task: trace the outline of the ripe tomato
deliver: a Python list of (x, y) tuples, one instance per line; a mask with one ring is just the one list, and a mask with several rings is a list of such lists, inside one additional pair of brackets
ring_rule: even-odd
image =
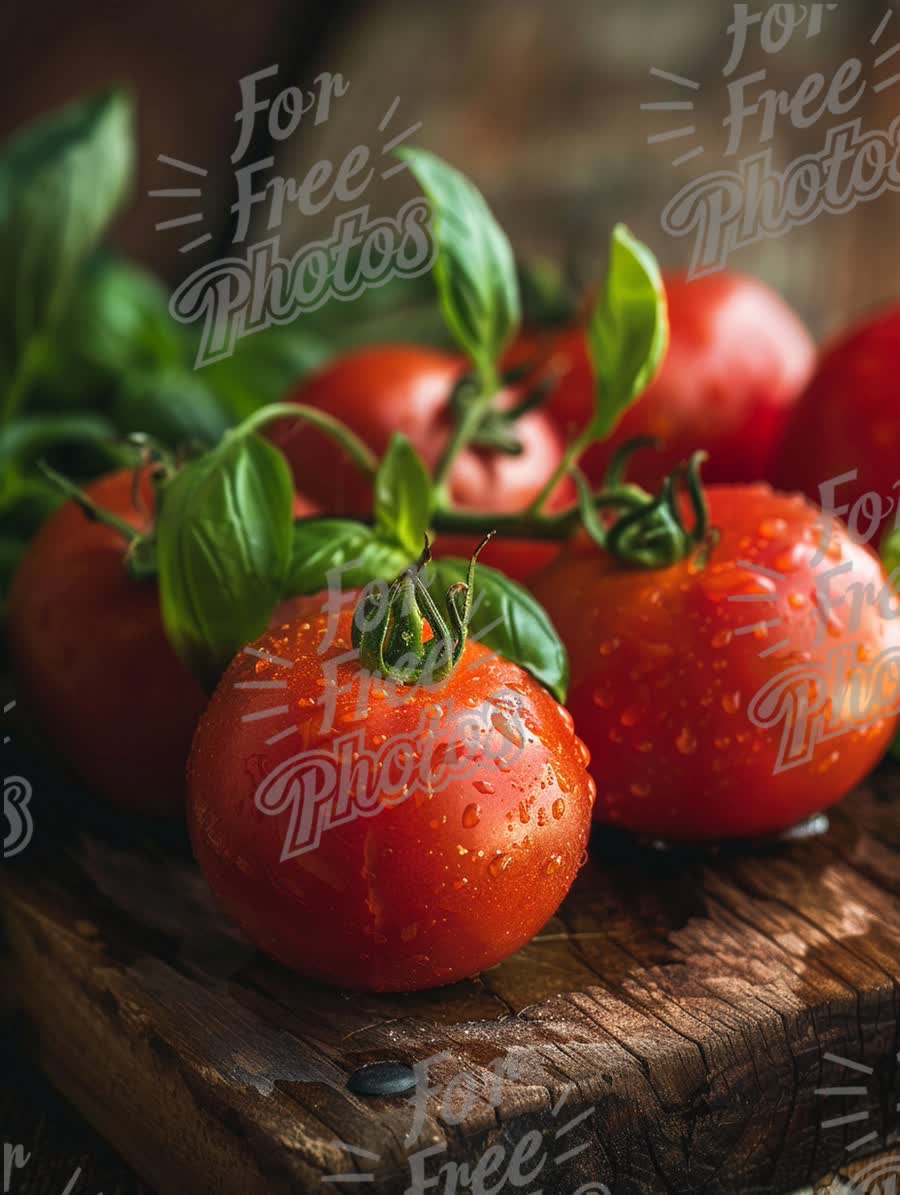
[[(898, 498), (897, 482), (900, 478), (900, 418), (898, 414), (898, 372), (900, 368), (900, 307), (895, 307), (846, 335), (823, 354), (817, 372), (795, 409), (772, 476), (777, 484), (798, 488), (820, 503), (824, 502), (837, 513), (846, 504), (849, 513), (858, 500), (871, 491), (882, 499), (884, 512), (893, 510)], [(855, 469), (858, 475), (820, 493), (819, 487)]]
[[(553, 914), (572, 883), (586, 846), (594, 790), (571, 718), (543, 688), (517, 666), (471, 641), (457, 669), (445, 680), (429, 686), (398, 686), (372, 678), (349, 653), (353, 612), (345, 608), (333, 623), (319, 596), (295, 601), (292, 617), (232, 661), (200, 723), (189, 763), (189, 820), (196, 857), (219, 903), (257, 946), (289, 967), (327, 983), (375, 991), (412, 990), (453, 982), (495, 964), (527, 942)], [(281, 720), (262, 716), (268, 705), (291, 711)]]
[[(125, 546), (121, 533), (87, 517), (71, 500), (56, 512), (29, 547), (16, 574), (10, 594), (8, 636), (19, 689), (43, 731), (89, 787), (125, 809), (150, 814), (180, 814), (184, 804), (184, 769), (194, 728), (207, 699), (203, 691), (176, 656), (164, 635), (155, 581), (131, 579), (123, 562)], [(145, 472), (140, 482), (141, 509), (132, 502), (133, 472), (124, 469), (93, 482), (85, 491), (97, 503), (141, 532), (150, 529), (153, 489)]]
[[(599, 821), (669, 840), (707, 840), (760, 835), (782, 830), (840, 799), (880, 760), (895, 730), (900, 694), (896, 682), (900, 632), (895, 600), (877, 557), (798, 496), (779, 495), (761, 485), (708, 489), (710, 516), (722, 537), (704, 568), (691, 559), (662, 570), (626, 569), (586, 542), (576, 542), (531, 583), (569, 649), (572, 672), (569, 707), (593, 757), (592, 770), (600, 789), (594, 815)], [(844, 687), (851, 673), (862, 687), (858, 698)], [(823, 560), (814, 559), (821, 540)], [(874, 594), (860, 598), (870, 583)]]
[[(552, 561), (559, 553), (559, 543), (552, 541), (528, 540), (500, 537), (493, 538), (484, 555), (484, 563), (518, 581), (525, 581)], [(470, 558), (482, 540), (483, 535), (438, 534), (432, 548), (434, 559), (450, 557), (465, 559)], [(490, 531), (490, 517), (484, 519), (484, 533)]]
[[(815, 348), (807, 332), (791, 309), (767, 286), (751, 278), (724, 272), (693, 280), (677, 275), (665, 276), (670, 322), (670, 344), (662, 366), (650, 389), (627, 411), (609, 440), (591, 447), (582, 459), (582, 467), (592, 481), (600, 483), (614, 451), (625, 441), (641, 436), (654, 436), (662, 442), (664, 451), (639, 453), (629, 468), (629, 480), (655, 491), (665, 476), (697, 449), (706, 449), (711, 457), (704, 474), (710, 482), (750, 482), (767, 477), (792, 405), (813, 372)], [(512, 361), (520, 361), (532, 351), (543, 361), (541, 371), (555, 371), (561, 376), (546, 407), (568, 437), (585, 425), (594, 407), (594, 384), (583, 332), (575, 329), (552, 343), (532, 338), (517, 346)]]
[[(389, 345), (359, 349), (333, 361), (304, 382), (291, 399), (327, 412), (339, 419), (379, 454), (384, 452), (394, 431), (406, 434), (431, 469), (436, 465), (452, 431), (451, 393), (467, 369), (459, 356), (413, 346)], [(450, 473), (450, 491), (454, 503), (464, 509), (510, 514), (524, 508), (539, 492), (562, 458), (563, 438), (545, 413), (531, 412), (519, 417), (514, 426), (523, 450), (517, 455), (471, 447), (461, 452)], [(372, 508), (371, 487), (335, 443), (320, 432), (295, 420), (276, 423), (270, 433), (291, 463), (297, 487), (331, 514), (364, 514)], [(557, 494), (560, 504), (572, 500), (573, 488), (566, 482)]]

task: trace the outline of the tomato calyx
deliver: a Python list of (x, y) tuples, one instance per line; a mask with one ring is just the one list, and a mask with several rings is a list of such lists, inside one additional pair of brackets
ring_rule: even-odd
[[(387, 594), (369, 593), (363, 596), (354, 613), (352, 628), (352, 642), (363, 668), (398, 684), (414, 684), (423, 680), (427, 683), (444, 680), (455, 670), (465, 650), (474, 588), (474, 576), (477, 557), (495, 533), (489, 532), (480, 543), (470, 559), (465, 582), (452, 584), (446, 593), (447, 618), (442, 614), (430, 593), (423, 574), (431, 558), (430, 544), (426, 535), (424, 549), (418, 561), (400, 574), (389, 586)], [(426, 645), (423, 632), (425, 621), (430, 625), (434, 638)]]
[[(699, 473), (700, 467), (708, 455), (700, 450), (665, 479), (659, 493), (635, 504), (606, 528), (597, 517), (590, 490), (583, 476), (576, 477), (585, 529), (604, 551), (626, 566), (648, 569), (667, 568), (700, 552), (702, 565), (718, 538), (716, 530), (710, 527), (708, 508)], [(693, 525), (688, 527), (684, 517), (681, 493), (682, 486), (687, 494), (693, 515)], [(625, 461), (617, 458), (611, 471), (616, 478)], [(624, 447), (636, 450), (634, 442)]]

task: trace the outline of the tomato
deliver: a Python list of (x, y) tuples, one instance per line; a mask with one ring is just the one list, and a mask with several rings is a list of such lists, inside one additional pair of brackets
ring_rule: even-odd
[[(888, 747), (897, 721), (896, 677), (900, 635), (896, 601), (876, 556), (802, 499), (757, 486), (711, 487), (707, 492), (711, 517), (722, 536), (704, 567), (694, 559), (652, 572), (623, 567), (592, 545), (577, 541), (531, 583), (569, 650), (572, 675), (568, 706), (590, 751), (599, 790), (594, 817), (605, 823), (667, 840), (708, 840), (763, 835), (785, 829), (838, 800), (868, 773)], [(857, 698), (844, 687), (852, 671), (861, 688)]]
[[(19, 690), (42, 730), (89, 787), (125, 809), (150, 814), (178, 814), (184, 805), (184, 769), (194, 728), (207, 699), (202, 689), (177, 658), (164, 635), (155, 581), (131, 579), (123, 562), (125, 543), (121, 533), (87, 517), (75, 503), (67, 502), (48, 521), (28, 549), (15, 576), (10, 597), (8, 635)], [(133, 473), (125, 469), (102, 478), (86, 488), (88, 497), (141, 532), (150, 529), (153, 490), (146, 472), (140, 482), (141, 507), (136, 509), (132, 499)]]
[[(302, 384), (291, 399), (327, 412), (342, 421), (379, 455), (384, 452), (394, 431), (406, 434), (431, 469), (437, 464), (453, 426), (450, 396), (468, 367), (461, 357), (420, 347), (389, 345), (358, 349), (325, 366)], [(523, 450), (517, 455), (471, 447), (461, 452), (450, 473), (450, 492), (454, 503), (465, 510), (516, 513), (535, 498), (562, 458), (563, 438), (546, 414), (532, 411), (520, 417), (514, 425)], [(372, 509), (371, 486), (330, 438), (300, 421), (282, 421), (270, 433), (291, 463), (297, 487), (331, 514), (364, 514)], [(574, 492), (567, 481), (558, 490), (558, 504), (572, 500)], [(505, 395), (507, 405), (516, 400), (514, 394)]]
[[(866, 510), (859, 530), (869, 532), (868, 524), (895, 509), (900, 477), (900, 417), (898, 413), (898, 376), (900, 372), (900, 307), (895, 307), (846, 335), (822, 355), (817, 372), (794, 411), (773, 475), (778, 484), (796, 487), (836, 513), (852, 515), (853, 507), (868, 493), (876, 494), (884, 505)], [(855, 470), (856, 478), (845, 478), (831, 488), (827, 483)]]
[[(663, 451), (636, 454), (629, 470), (629, 479), (655, 492), (665, 475), (698, 448), (711, 453), (704, 473), (710, 482), (739, 482), (766, 479), (792, 406), (814, 370), (814, 344), (795, 314), (770, 288), (752, 278), (724, 272), (693, 280), (674, 274), (665, 277), (670, 323), (670, 344), (660, 372), (646, 393), (627, 411), (609, 440), (591, 447), (582, 459), (582, 467), (592, 482), (601, 482), (613, 452), (625, 441), (640, 436), (654, 436), (664, 444)], [(509, 361), (523, 361), (531, 351), (540, 361), (540, 373), (560, 374), (546, 408), (569, 438), (586, 424), (594, 405), (593, 377), (583, 333), (575, 329), (550, 342), (534, 335), (518, 345)]]
[[(353, 610), (346, 607), (333, 623), (320, 595), (292, 603), (293, 616), (232, 661), (198, 727), (189, 764), (189, 820), (195, 854), (217, 900), (256, 946), (296, 971), (332, 984), (375, 991), (412, 990), (453, 982), (493, 965), (526, 943), (553, 914), (573, 881), (586, 847), (594, 789), (586, 768), (586, 754), (567, 712), (520, 667), (470, 641), (458, 667), (447, 679), (424, 687), (375, 680), (348, 656)], [(262, 716), (268, 706), (291, 711), (286, 717)]]
[[(507, 538), (501, 536), (491, 540), (483, 555), (483, 562), (518, 581), (525, 581), (553, 560), (559, 552), (558, 542)], [(431, 548), (435, 559), (451, 557), (466, 559), (470, 558), (482, 540), (483, 535), (441, 534), (437, 536)], [(491, 530), (489, 515), (484, 521), (484, 532)]]

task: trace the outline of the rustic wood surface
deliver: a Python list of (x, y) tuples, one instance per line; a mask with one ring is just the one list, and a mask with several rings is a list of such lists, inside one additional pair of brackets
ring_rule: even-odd
[[(542, 1132), (548, 1153), (538, 1184), (546, 1192), (574, 1192), (587, 1182), (605, 1183), (615, 1195), (662, 1192), (788, 1193), (856, 1159), (844, 1147), (865, 1132), (878, 1132), (857, 1156), (894, 1146), (900, 1090), (900, 770), (888, 768), (835, 812), (826, 837), (753, 852), (659, 853), (601, 834), (559, 915), (522, 951), (484, 976), (440, 991), (409, 996), (358, 996), (308, 984), (254, 953), (216, 914), (179, 831), (138, 829), (105, 813), (43, 805), (36, 842), (0, 879), (8, 972), (16, 1002), (48, 1077), (155, 1190), (167, 1195), (191, 1189), (248, 1195), (322, 1191), (324, 1175), (371, 1171), (373, 1192), (402, 1192), (410, 1185), (409, 1152), (440, 1143), (447, 1153), (428, 1163), (428, 1175), (449, 1159), (475, 1164), (492, 1143), (511, 1153), (527, 1131)], [(420, 1137), (409, 1145), (413, 1109), (408, 1097), (363, 1098), (348, 1091), (347, 1078), (358, 1066), (381, 1059), (419, 1064), (443, 1053), (427, 1070), (433, 1087)], [(591, 1108), (565, 1145), (585, 1150), (557, 1166), (557, 1130)], [(816, 1088), (864, 1084), (865, 1096), (817, 1097)], [(823, 1121), (861, 1111), (869, 1119), (823, 1129)], [(862, 1079), (828, 1054), (874, 1069)], [(507, 1060), (503, 1083), (488, 1085), (497, 1059)], [(371, 1152), (373, 1160), (340, 1148), (340, 1142)], [(456, 1105), (464, 1081), (476, 1094)]]

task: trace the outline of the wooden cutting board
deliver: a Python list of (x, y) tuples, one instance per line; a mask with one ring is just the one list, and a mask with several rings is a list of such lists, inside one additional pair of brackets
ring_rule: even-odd
[[(31, 1030), (39, 1060), (55, 1084), (154, 1187), (166, 1195), (205, 1190), (240, 1195), (342, 1191), (353, 1176), (355, 1189), (402, 1193), (419, 1176), (443, 1174), (428, 1190), (450, 1192), (453, 1163), (483, 1169), (457, 1175), (456, 1191), (533, 1192), (696, 1192), (787, 1193), (871, 1154), (897, 1148), (900, 1018), (900, 769), (886, 768), (834, 813), (827, 836), (754, 852), (660, 853), (600, 834), (560, 914), (521, 952), (478, 979), (422, 995), (379, 997), (332, 991), (305, 982), (254, 953), (215, 911), (179, 830), (149, 829), (74, 802), (35, 802), (36, 841), (0, 875), (0, 898), (12, 995)], [(348, 1089), (348, 1077), (376, 1060), (419, 1065), (417, 1089), (407, 1095), (365, 1096)]]

